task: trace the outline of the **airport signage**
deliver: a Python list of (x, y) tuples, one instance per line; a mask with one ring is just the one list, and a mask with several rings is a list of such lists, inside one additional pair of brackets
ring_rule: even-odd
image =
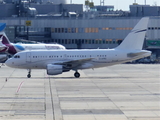
[(27, 25), (25, 26), (31, 26), (31, 21), (27, 20), (25, 24)]
[(147, 40), (147, 46), (160, 46), (160, 40)]

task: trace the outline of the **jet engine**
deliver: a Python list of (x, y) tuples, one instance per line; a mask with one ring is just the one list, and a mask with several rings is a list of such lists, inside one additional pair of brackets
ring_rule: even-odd
[(48, 64), (47, 67), (47, 74), (50, 75), (55, 75), (62, 74), (63, 70), (63, 69), (62, 65), (58, 65)]

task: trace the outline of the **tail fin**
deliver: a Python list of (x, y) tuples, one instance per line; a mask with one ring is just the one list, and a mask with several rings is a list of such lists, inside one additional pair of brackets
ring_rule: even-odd
[(143, 17), (145, 18), (142, 18), (132, 30), (126, 37), (123, 41), (116, 49), (136, 49), (141, 50), (143, 46), (144, 41), (146, 32), (147, 30), (149, 18), (147, 17)]
[(3, 45), (10, 44), (10, 42), (4, 31), (1, 31), (0, 34), (0, 38), (2, 39), (2, 43), (5, 44)]
[(10, 42), (4, 31), (5, 27), (6, 27), (6, 23), (0, 23), (0, 38), (3, 40), (1, 42), (4, 44), (10, 44)]

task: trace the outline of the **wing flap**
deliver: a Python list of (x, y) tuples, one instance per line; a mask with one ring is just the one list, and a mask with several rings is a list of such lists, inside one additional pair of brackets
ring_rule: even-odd
[(87, 62), (92, 60), (94, 58), (88, 58), (84, 59), (72, 60), (66, 61), (68, 62), (54, 63), (56, 65), (64, 65), (62, 66), (69, 68), (67, 67), (71, 68), (71, 69), (81, 65)]

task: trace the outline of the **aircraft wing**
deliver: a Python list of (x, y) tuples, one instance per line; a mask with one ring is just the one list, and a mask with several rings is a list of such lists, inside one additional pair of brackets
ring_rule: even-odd
[(87, 62), (92, 60), (93, 59), (95, 58), (86, 58), (86, 59), (72, 60), (70, 60), (65, 62), (57, 63), (53, 63), (56, 65), (62, 65), (67, 68), (70, 68), (71, 69), (79, 66)]

